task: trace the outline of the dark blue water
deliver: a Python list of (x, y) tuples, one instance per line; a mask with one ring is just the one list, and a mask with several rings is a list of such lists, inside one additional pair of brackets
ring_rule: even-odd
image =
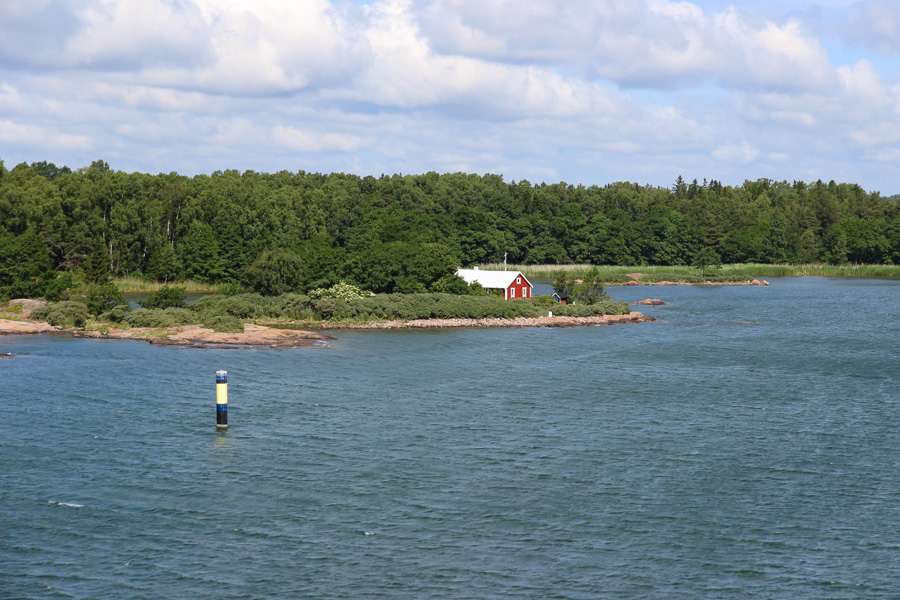
[[(0, 351), (18, 355), (0, 362), (0, 596), (7, 598), (899, 598), (900, 576), (900, 281), (801, 278), (773, 280), (770, 288), (643, 287), (610, 289), (617, 299), (662, 298), (669, 305), (643, 310), (660, 320), (649, 324), (556, 329), (341, 332), (324, 349), (235, 351), (186, 349), (48, 336), (0, 338)], [(215, 370), (229, 370), (229, 430), (218, 434), (215, 427)]]

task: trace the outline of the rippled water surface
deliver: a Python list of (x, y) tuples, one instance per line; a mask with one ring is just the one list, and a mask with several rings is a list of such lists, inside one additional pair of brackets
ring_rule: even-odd
[[(773, 280), (770, 288), (643, 287), (610, 289), (617, 299), (662, 298), (669, 305), (643, 310), (660, 320), (649, 324), (555, 329), (340, 332), (325, 347), (296, 350), (198, 350), (48, 336), (0, 337), (0, 351), (17, 355), (0, 363), (0, 598), (899, 598), (900, 594), (900, 281), (801, 278)], [(215, 370), (229, 370), (229, 430), (220, 434), (215, 427)]]

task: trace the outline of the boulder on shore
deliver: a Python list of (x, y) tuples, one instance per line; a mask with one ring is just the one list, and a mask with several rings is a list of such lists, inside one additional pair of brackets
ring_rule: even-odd
[(652, 306), (660, 306), (665, 304), (664, 302), (657, 298), (654, 299), (648, 298), (643, 300), (635, 302), (634, 304)]
[(5, 319), (0, 319), (0, 334), (33, 334), (59, 331), (59, 328), (43, 322), (23, 321), (16, 321)]

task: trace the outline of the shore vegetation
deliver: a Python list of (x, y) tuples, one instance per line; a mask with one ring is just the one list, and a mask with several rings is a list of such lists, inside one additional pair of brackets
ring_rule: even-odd
[(605, 284), (627, 283), (630, 273), (642, 274), (641, 283), (667, 280), (693, 283), (738, 281), (743, 278), (790, 273), (895, 276), (900, 262), (900, 201), (852, 183), (757, 180), (729, 186), (715, 180), (689, 181), (678, 176), (670, 188), (622, 182), (591, 185), (505, 181), (503, 175), (462, 173), (366, 176), (337, 173), (226, 171), (197, 175), (125, 173), (100, 160), (77, 170), (42, 162), (7, 167), (0, 159), (0, 298), (40, 298), (83, 302), (95, 318), (124, 304), (123, 292), (151, 293), (177, 285), (189, 293), (223, 290), (234, 296), (246, 288), (267, 296), (305, 295), (343, 283), (377, 294), (444, 294), (468, 296), (479, 292), (454, 275), (457, 268), (508, 262), (531, 276), (547, 265), (546, 277), (570, 264), (580, 280), (597, 264), (599, 281)]
[(50, 304), (32, 312), (32, 319), (46, 321), (56, 326), (82, 328), (91, 323), (108, 323), (120, 328), (168, 328), (199, 324), (219, 332), (240, 332), (245, 322), (277, 326), (281, 325), (315, 327), (327, 322), (332, 326), (344, 322), (358, 323), (371, 321), (441, 319), (507, 319), (541, 317), (552, 311), (554, 315), (577, 317), (627, 314), (630, 310), (627, 303), (611, 301), (604, 297), (590, 304), (572, 305), (559, 304), (546, 297), (508, 301), (489, 295), (478, 296), (438, 293), (365, 295), (347, 299), (324, 295), (318, 298), (296, 294), (266, 296), (256, 293), (245, 293), (232, 296), (213, 294), (181, 307), (127, 309), (120, 305), (93, 318), (85, 303), (71, 300)]

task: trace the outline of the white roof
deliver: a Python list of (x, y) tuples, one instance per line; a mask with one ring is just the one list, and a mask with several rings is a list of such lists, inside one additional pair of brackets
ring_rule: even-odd
[(517, 277), (522, 277), (531, 287), (531, 283), (518, 271), (485, 271), (477, 269), (458, 269), (456, 274), (469, 284), (477, 281), (484, 289), (506, 289), (515, 281)]

